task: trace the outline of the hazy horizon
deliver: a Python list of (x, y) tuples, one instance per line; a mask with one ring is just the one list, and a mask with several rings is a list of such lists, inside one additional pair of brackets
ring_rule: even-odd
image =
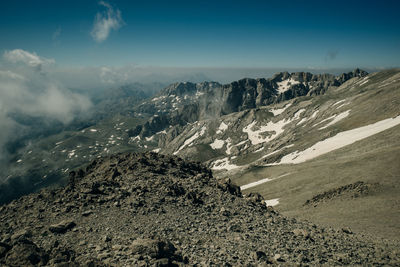
[(267, 78), (280, 71), (303, 71), (338, 74), (359, 68), (371, 71), (399, 67), (400, 28), (397, 12), (400, 6), (397, 1), (330, 1), (322, 4), (318, 1), (287, 1), (283, 4), (276, 1), (155, 1), (148, 2), (115, 0), (105, 1), (52, 1), (48, 0), (36, 1), (15, 0), (2, 3), (0, 10), (0, 84), (0, 126), (3, 130), (0, 134), (0, 160), (5, 157), (4, 146), (17, 136), (32, 129), (16, 120), (16, 116), (40, 117), (46, 120), (66, 124), (88, 112), (93, 105), (88, 90), (112, 88), (135, 82), (167, 84), (180, 81), (213, 81), (227, 83), (244, 78)]

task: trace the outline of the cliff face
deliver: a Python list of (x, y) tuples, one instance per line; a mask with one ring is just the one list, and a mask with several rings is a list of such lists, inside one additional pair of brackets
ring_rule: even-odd
[(70, 266), (87, 265), (95, 266), (112, 265), (130, 265), (181, 266), (186, 264), (247, 265), (252, 266), (269, 263), (279, 264), (348, 265), (396, 264), (399, 260), (399, 254), (387, 248), (381, 249), (379, 244), (370, 243), (346, 229), (338, 232), (284, 217), (265, 205), (261, 195), (253, 194), (243, 197), (239, 188), (228, 180), (218, 181), (212, 177), (211, 171), (200, 164), (186, 161), (174, 156), (165, 156), (153, 153), (140, 154), (121, 154), (95, 160), (85, 168), (70, 173), (70, 183), (64, 188), (52, 190), (48, 189), (21, 198), (1, 207), (0, 230), (1, 235), (0, 250), (0, 264), (13, 266), (46, 265), (66, 264)]
[(324, 94), (330, 87), (337, 87), (352, 78), (365, 76), (369, 73), (361, 70), (357, 69), (354, 71), (337, 76), (329, 74), (313, 74), (305, 72), (290, 73), (286, 72), (277, 73), (271, 79), (254, 79), (246, 78), (224, 85), (214, 82), (192, 83), (188, 82), (176, 83), (169, 86), (162, 90), (155, 98), (142, 104), (137, 110), (159, 116), (165, 116), (166, 122), (155, 126), (149, 121), (140, 133), (142, 137), (150, 136), (159, 131), (161, 127), (173, 125), (181, 125), (205, 119), (218, 117), (237, 112), (281, 102), (305, 95), (319, 95)]

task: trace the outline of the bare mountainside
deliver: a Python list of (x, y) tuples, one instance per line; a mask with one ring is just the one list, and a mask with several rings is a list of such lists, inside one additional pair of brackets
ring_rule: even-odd
[(86, 164), (94, 159), (119, 152), (134, 151), (152, 151), (164, 154), (174, 154), (186, 159), (199, 161), (211, 169), (218, 179), (230, 178), (234, 183), (242, 187), (244, 193), (258, 192), (280, 213), (338, 229), (349, 227), (355, 232), (362, 233), (374, 239), (386, 238), (396, 243), (400, 238), (399, 188), (400, 158), (399, 128), (400, 120), (400, 69), (395, 69), (369, 74), (361, 70), (357, 70), (337, 76), (331, 75), (315, 75), (308, 73), (279, 73), (269, 79), (244, 79), (225, 85), (213, 82), (193, 83), (175, 83), (165, 88), (157, 95), (133, 107), (132, 111), (114, 115), (80, 131), (68, 131), (42, 139), (21, 150), (14, 160), (13, 167), (6, 183), (0, 186), (2, 202), (10, 201), (24, 189), (24, 193), (49, 185), (66, 181), (70, 171)]
[[(158, 140), (161, 153), (174, 154), (187, 158), (202, 161), (210, 167), (218, 177), (229, 177), (243, 189), (245, 193), (260, 192), (268, 201), (268, 205), (273, 205), (285, 214), (336, 227), (350, 226), (354, 230), (377, 237), (400, 240), (400, 215), (398, 207), (400, 191), (399, 187), (400, 159), (399, 127), (400, 121), (400, 70), (391, 70), (362, 76), (353, 75), (339, 86), (330, 86), (320, 95), (309, 94), (274, 104), (248, 109), (194, 122), (181, 128), (172, 127), (163, 132), (141, 139), (134, 137), (135, 142)], [(316, 196), (363, 181), (370, 189), (360, 195), (356, 192), (338, 194), (334, 197), (326, 198), (317, 205), (304, 205)]]
[[(95, 98), (95, 118), (81, 123), (78, 131), (71, 128), (46, 137), (40, 136), (27, 142), (12, 155), (8, 164), (9, 168), (1, 173), (0, 196), (0, 202), (6, 202), (15, 197), (38, 189), (42, 187), (65, 182), (65, 178), (70, 170), (86, 164), (95, 158), (119, 152), (130, 151), (147, 151), (151, 150), (178, 153), (179, 148), (192, 147), (190, 140), (197, 137), (187, 130), (193, 128), (193, 123), (205, 121), (231, 115), (235, 118), (237, 112), (262, 108), (274, 103), (279, 103), (302, 96), (313, 96), (324, 94), (329, 88), (341, 85), (349, 79), (365, 77), (367, 72), (357, 69), (351, 72), (336, 76), (329, 74), (314, 74), (302, 72), (293, 73), (281, 72), (268, 79), (244, 79), (223, 85), (215, 82), (190, 83), (186, 82), (175, 83), (163, 89), (154, 97), (135, 105), (145, 94), (130, 89), (136, 88), (140, 91), (140, 87), (134, 85), (126, 87), (115, 88), (101, 92)], [(222, 152), (209, 149), (208, 153), (198, 153), (199, 159), (203, 161), (220, 156)], [(212, 132), (218, 125), (207, 125)]]
[(209, 169), (198, 163), (188, 162), (174, 156), (165, 156), (154, 153), (140, 154), (121, 154), (92, 161), (87, 167), (70, 173), (70, 181), (66, 187), (58, 189), (45, 189), (37, 193), (25, 196), (0, 208), (1, 220), (0, 264), (7, 266), (176, 266), (192, 265), (257, 266), (271, 264), (288, 266), (301, 265), (398, 265), (400, 254), (398, 247), (384, 242), (372, 241), (345, 228), (338, 230), (326, 228), (284, 217), (272, 208), (266, 206), (262, 197), (256, 193), (243, 197), (239, 187), (227, 180), (217, 181)]

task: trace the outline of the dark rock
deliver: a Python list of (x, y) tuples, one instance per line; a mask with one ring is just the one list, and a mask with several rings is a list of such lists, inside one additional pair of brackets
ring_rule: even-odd
[(131, 249), (132, 254), (136, 255), (147, 256), (158, 259), (168, 257), (166, 258), (173, 256), (176, 250), (174, 246), (169, 242), (161, 241), (162, 240), (146, 239), (136, 239), (131, 245), (130, 249)]
[(312, 205), (316, 206), (320, 203), (326, 201), (332, 200), (338, 198), (342, 198), (346, 197), (355, 198), (362, 196), (368, 195), (369, 194), (378, 188), (379, 184), (372, 184), (366, 183), (362, 181), (359, 181), (354, 183), (346, 185), (336, 188), (330, 190), (316, 195), (311, 199), (307, 200), (304, 205)]
[(12, 266), (23, 266), (40, 265), (38, 264), (45, 265), (47, 262), (49, 257), (43, 250), (38, 247), (32, 242), (28, 240), (22, 240), (24, 241), (19, 241), (15, 244), (13, 246), (7, 253), (5, 257), (5, 264)]
[(353, 234), (353, 233), (350, 228), (346, 227), (342, 228), (342, 231), (347, 234)]
[(11, 246), (5, 243), (0, 242), (0, 258), (4, 257), (9, 250), (11, 249)]
[(93, 212), (92, 210), (86, 210), (88, 211), (84, 211), (82, 214), (82, 216), (86, 217), (94, 213)]
[(233, 184), (229, 178), (228, 178), (221, 181), (219, 183), (219, 187), (223, 190), (232, 194), (236, 196), (242, 196), (242, 194), (239, 186)]
[(261, 194), (257, 193), (253, 193), (254, 192), (250, 193), (250, 194), (246, 196), (246, 200), (247, 199), (252, 202), (257, 203), (264, 203), (264, 198)]
[(60, 233), (60, 234), (64, 233), (69, 230), (76, 226), (75, 222), (71, 220), (65, 220), (63, 221), (62, 221), (57, 224), (50, 225), (49, 230), (54, 233)]
[(251, 255), (252, 258), (257, 261), (262, 260), (267, 258), (265, 257), (267, 257), (265, 252), (261, 251), (254, 251), (256, 252), (252, 252)]
[(21, 230), (15, 233), (11, 236), (11, 241), (14, 242), (18, 241), (19, 240), (30, 239), (28, 238), (32, 237), (32, 232), (30, 230), (24, 229), (22, 230)]
[(105, 242), (109, 242), (113, 239), (108, 235), (105, 235), (104, 237), (103, 235), (103, 241)]

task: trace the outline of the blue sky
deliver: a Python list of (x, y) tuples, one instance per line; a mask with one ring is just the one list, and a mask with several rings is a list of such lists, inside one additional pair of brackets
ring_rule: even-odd
[[(1, 1), (0, 8), (0, 52), (21, 49), (55, 61), (57, 66), (72, 67), (137, 65), (142, 66), (180, 67), (311, 68), (351, 68), (355, 67), (376, 68), (398, 67), (400, 60), (400, 22), (398, 14), (400, 10), (400, 1), (255, 1), (251, 0), (241, 1), (118, 1), (78, 1), (68, 0), (46, 1), (42, 0), (34, 1)], [(99, 29), (97, 37), (94, 32), (96, 23), (110, 29)], [(107, 20), (108, 24), (101, 23)]]

